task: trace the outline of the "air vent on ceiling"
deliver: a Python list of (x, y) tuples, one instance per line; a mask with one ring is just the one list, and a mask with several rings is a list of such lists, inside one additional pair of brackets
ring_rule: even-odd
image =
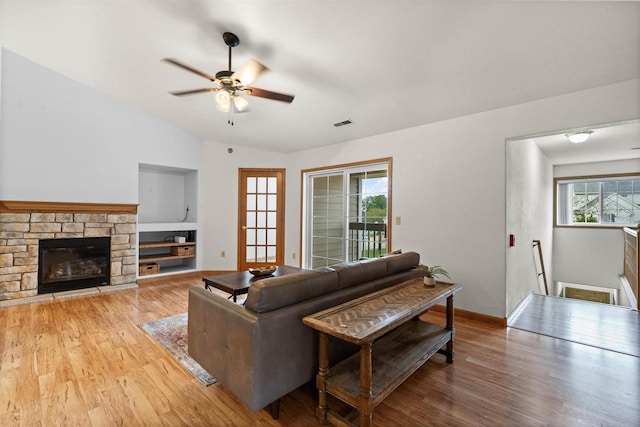
[(348, 119), (341, 122), (339, 122), (332, 124), (336, 127), (339, 127), (347, 125), (352, 124), (352, 121)]

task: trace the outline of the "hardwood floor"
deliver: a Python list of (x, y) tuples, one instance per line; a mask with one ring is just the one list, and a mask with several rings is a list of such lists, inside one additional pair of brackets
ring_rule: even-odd
[(525, 303), (523, 308), (509, 321), (509, 326), (528, 331), (614, 351), (640, 357), (640, 313), (636, 310), (625, 307), (573, 299), (542, 295), (531, 295)]
[[(251, 412), (220, 384), (204, 387), (175, 361), (139, 327), (140, 323), (184, 312), (187, 308), (187, 291), (192, 286), (203, 286), (199, 278), (166, 278), (134, 289), (99, 295), (0, 308), (0, 426), (112, 426), (163, 426), (317, 426), (313, 387), (303, 387), (282, 399), (279, 420), (273, 420), (266, 410)], [(450, 366), (442, 355), (436, 355), (389, 396), (374, 412), (374, 426), (457, 425), (463, 426), (544, 425), (563, 426), (576, 425), (621, 426), (640, 425), (640, 358), (509, 328), (456, 318), (456, 360)], [(443, 321), (441, 313), (428, 313), (426, 317)]]

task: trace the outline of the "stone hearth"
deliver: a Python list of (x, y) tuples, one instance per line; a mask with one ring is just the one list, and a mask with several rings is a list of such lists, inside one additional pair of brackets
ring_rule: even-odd
[[(137, 242), (135, 205), (109, 205), (24, 202), (19, 209), (14, 206), (23, 202), (0, 202), (0, 301), (13, 300), (34, 297), (38, 292), (38, 252), (40, 239), (92, 237), (111, 237), (111, 266), (110, 285), (128, 286), (136, 286), (137, 270)], [(123, 210), (121, 206), (126, 206), (125, 213), (114, 213), (108, 211)], [(32, 212), (23, 212), (31, 208)], [(51, 208), (51, 212), (42, 211)]]

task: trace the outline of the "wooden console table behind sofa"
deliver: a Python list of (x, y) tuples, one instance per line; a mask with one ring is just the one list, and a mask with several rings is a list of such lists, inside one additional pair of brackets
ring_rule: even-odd
[[(331, 422), (336, 425), (353, 425), (349, 420), (331, 411), (327, 404), (327, 394), (334, 396), (358, 410), (360, 417), (360, 426), (371, 426), (374, 407), (378, 404), (436, 352), (444, 353), (449, 363), (453, 362), (454, 356), (453, 294), (462, 288), (457, 284), (437, 282), (435, 287), (425, 287), (420, 279), (413, 279), (359, 298), (303, 318), (305, 324), (319, 331), (319, 372), (317, 376), (317, 385), (319, 392), (318, 417), (321, 423)], [(362, 346), (360, 352), (330, 368), (328, 364), (328, 335)], [(437, 325), (422, 321), (416, 318), (446, 298), (446, 326)]]

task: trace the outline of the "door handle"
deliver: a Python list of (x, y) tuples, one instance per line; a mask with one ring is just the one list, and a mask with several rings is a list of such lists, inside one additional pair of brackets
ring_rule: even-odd
[(248, 229), (246, 228), (248, 227), (243, 225), (242, 228), (244, 230)]

